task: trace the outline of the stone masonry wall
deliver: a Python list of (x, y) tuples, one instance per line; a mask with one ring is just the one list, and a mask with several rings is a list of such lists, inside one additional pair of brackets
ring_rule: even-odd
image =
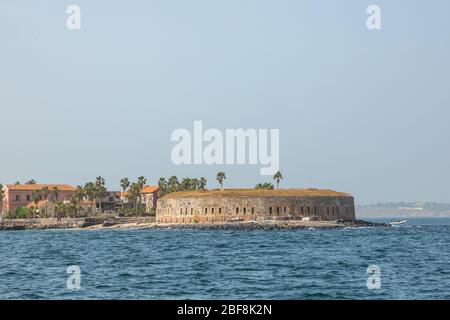
[(203, 223), (224, 222), (231, 219), (241, 219), (244, 221), (301, 219), (304, 217), (311, 217), (320, 220), (355, 219), (355, 210), (353, 197), (334, 197), (330, 196), (314, 197), (238, 197), (209, 196), (207, 197), (177, 198), (162, 198), (158, 200), (156, 218), (157, 222), (176, 223)]

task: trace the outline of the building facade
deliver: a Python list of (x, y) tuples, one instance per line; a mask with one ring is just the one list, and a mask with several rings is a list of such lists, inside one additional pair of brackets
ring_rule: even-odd
[(33, 202), (33, 192), (40, 192), (40, 200), (45, 200), (42, 192), (45, 187), (47, 187), (49, 191), (47, 198), (54, 202), (59, 201), (61, 202), (68, 201), (77, 188), (63, 184), (27, 184), (24, 185), (20, 184), (15, 184), (13, 185), (5, 185), (3, 189), (5, 193), (2, 205), (2, 211), (9, 212), (14, 212), (15, 209), (21, 207), (26, 207)]
[(297, 220), (305, 218), (319, 220), (335, 220), (342, 219), (355, 220), (354, 198), (350, 194), (330, 190), (308, 189), (261, 190), (251, 189), (230, 189), (226, 190), (192, 191), (171, 193), (159, 199), (156, 214), (156, 222), (173, 223), (208, 223), (232, 221), (287, 220)]

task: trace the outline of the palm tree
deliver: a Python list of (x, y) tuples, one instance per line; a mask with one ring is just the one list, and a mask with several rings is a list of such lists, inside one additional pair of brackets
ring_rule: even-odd
[(200, 187), (200, 183), (199, 179), (195, 178), (192, 178), (191, 181), (190, 186), (190, 190), (198, 190)]
[(57, 186), (54, 186), (51, 191), (51, 196), (54, 202), (56, 203), (59, 197), (59, 190)]
[(183, 178), (180, 185), (182, 191), (183, 190), (190, 190), (192, 182), (192, 179), (188, 178)]
[(226, 178), (226, 176), (224, 172), (218, 172), (216, 178), (216, 179), (219, 183), (221, 187), (222, 190), (223, 187), (223, 183)]
[(167, 192), (167, 183), (165, 178), (161, 177), (160, 179), (159, 177), (158, 185), (160, 189), (159, 188), (159, 192), (160, 196), (162, 196), (166, 194)]
[(47, 200), (48, 197), (50, 193), (50, 190), (48, 186), (44, 186), (41, 191), (42, 193), (43, 199), (46, 200)]
[(24, 184), (28, 185), (32, 185), (36, 184), (36, 181), (33, 179), (30, 180)]
[(124, 193), (129, 188), (130, 184), (130, 183), (129, 179), (125, 177), (120, 180), (120, 185), (122, 188)]
[(49, 213), (48, 212), (48, 210), (47, 199), (50, 193), (50, 190), (48, 186), (44, 186), (41, 191), (43, 198), (45, 201), (45, 214)]
[(78, 216), (79, 210), (79, 206), (81, 202), (84, 198), (85, 197), (85, 193), (82, 186), (77, 186), (77, 187), (71, 198), (71, 202), (73, 197), (73, 201), (76, 205), (76, 213)]
[(278, 171), (274, 174), (273, 179), (274, 180), (276, 180), (277, 185), (277, 189), (279, 188), (279, 184), (280, 182), (283, 178), (283, 177), (280, 171)]
[(172, 176), (168, 179), (167, 188), (168, 189), (167, 191), (168, 193), (178, 191), (180, 187), (180, 185), (177, 177), (176, 176)]
[(102, 212), (102, 199), (107, 196), (107, 190), (105, 186), (105, 179), (100, 176), (99, 175), (96, 179), (95, 184), (95, 192), (94, 190), (95, 195), (95, 199), (96, 199), (98, 203), (99, 211)]
[(139, 176), (141, 177), (138, 177), (136, 182), (137, 186), (139, 189), (139, 193), (138, 200), (139, 208), (141, 208), (141, 200), (142, 202), (141, 194), (142, 190), (144, 187), (147, 181), (147, 179), (143, 176)]
[(199, 180), (199, 189), (204, 190), (206, 185), (207, 181), (204, 177), (201, 177)]
[(127, 194), (127, 198), (128, 200), (133, 202), (134, 204), (135, 212), (136, 216), (138, 215), (137, 204), (139, 199), (140, 202), (141, 192), (142, 188), (141, 188), (139, 183), (135, 182), (133, 183), (132, 183), (129, 189)]
[(31, 195), (33, 203), (34, 203), (35, 207), (33, 211), (33, 219), (37, 218), (36, 217), (36, 213), (38, 208), (38, 204), (41, 198), (41, 195), (39, 191), (38, 190), (34, 190)]
[(92, 215), (92, 210), (94, 199), (95, 201), (96, 193), (96, 188), (94, 183), (92, 182), (88, 182), (84, 185), (83, 190), (85, 195), (88, 200), (89, 200), (90, 204), (90, 212)]

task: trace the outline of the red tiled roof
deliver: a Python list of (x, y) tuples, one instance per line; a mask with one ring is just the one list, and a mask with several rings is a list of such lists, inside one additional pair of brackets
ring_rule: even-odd
[(141, 191), (142, 194), (152, 193), (158, 190), (159, 190), (159, 186), (147, 186), (149, 185), (145, 186), (144, 187)]
[[(40, 200), (37, 204), (37, 208), (38, 208), (42, 207), (46, 205), (46, 203), (51, 203), (50, 201), (46, 200)], [(25, 207), (30, 208), (36, 207), (36, 206), (34, 202), (32, 202)]]
[[(159, 190), (160, 187), (158, 186), (149, 186), (147, 185), (143, 187), (141, 191), (141, 194), (145, 194), (152, 193), (158, 190)], [(125, 197), (128, 195), (128, 192), (119, 192), (120, 196)]]
[(74, 191), (77, 189), (76, 188), (69, 185), (63, 184), (27, 184), (21, 185), (23, 184), (11, 185), (12, 184), (5, 186), (9, 189), (7, 190), (20, 191), (35, 191), (35, 190), (39, 191), (43, 189), (43, 188), (47, 186), (50, 190), (54, 189), (54, 187), (57, 187), (58, 191)]

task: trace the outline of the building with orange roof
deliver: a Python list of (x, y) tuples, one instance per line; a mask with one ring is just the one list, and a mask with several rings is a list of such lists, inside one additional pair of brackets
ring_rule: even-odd
[[(141, 193), (141, 202), (142, 206), (145, 206), (145, 211), (148, 213), (152, 211), (152, 210), (156, 208), (157, 204), (158, 195), (160, 187), (158, 186), (151, 186), (147, 185), (142, 188)], [(120, 192), (119, 194), (121, 203), (123, 207), (130, 207), (128, 198), (127, 197), (128, 193), (126, 192)]]
[[(2, 211), (11, 212), (20, 207), (26, 207), (33, 202), (33, 192), (39, 192), (41, 200), (50, 200), (54, 202), (59, 201), (61, 202), (68, 201), (77, 188), (64, 184), (10, 184), (2, 186), (5, 193), (2, 205)], [(49, 191), (46, 199), (43, 191), (46, 186)]]

